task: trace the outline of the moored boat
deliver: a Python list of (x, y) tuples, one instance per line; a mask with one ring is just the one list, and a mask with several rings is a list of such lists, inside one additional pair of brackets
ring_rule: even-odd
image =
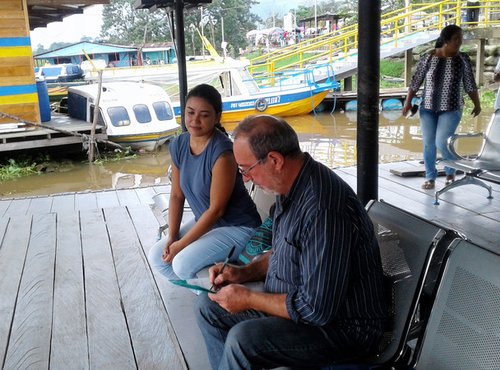
[[(324, 65), (295, 71), (291, 71), (277, 75), (263, 75), (257, 79), (252, 77), (246, 69), (230, 69), (218, 73), (212, 81), (216, 81), (223, 98), (223, 110), (221, 122), (234, 122), (239, 121), (251, 114), (269, 114), (284, 117), (307, 114), (314, 110), (323, 100), (330, 91), (337, 89), (339, 85), (335, 78), (334, 72), (330, 65)], [(180, 117), (180, 104), (173, 101), (175, 116)], [(320, 70), (322, 75), (319, 81), (317, 75)]]
[[(100, 99), (98, 103), (99, 111), (97, 124), (105, 125), (108, 139), (113, 142), (139, 150), (151, 151), (163, 144), (178, 131), (180, 127), (177, 123), (173, 114), (172, 105), (169, 95), (161, 87), (146, 83), (132, 82), (106, 82), (102, 84)], [(97, 102), (98, 84), (71, 86), (68, 90), (68, 116), (89, 122), (93, 121), (94, 112)]]

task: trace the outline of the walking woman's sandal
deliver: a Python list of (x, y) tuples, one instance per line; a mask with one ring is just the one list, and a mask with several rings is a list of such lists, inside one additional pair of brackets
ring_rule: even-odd
[(436, 188), (435, 187), (435, 181), (433, 180), (426, 180), (422, 185), (422, 189), (428, 190)]

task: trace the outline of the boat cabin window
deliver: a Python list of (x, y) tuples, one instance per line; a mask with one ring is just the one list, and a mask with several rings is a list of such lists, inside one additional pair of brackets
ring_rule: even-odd
[(130, 118), (127, 111), (124, 107), (119, 106), (117, 107), (111, 107), (107, 109), (107, 112), (110, 118), (113, 125), (117, 127), (130, 125)]
[[(102, 111), (100, 108), (99, 111), (97, 120), (96, 124), (104, 126), (105, 124), (102, 113)], [(90, 108), (90, 120), (87, 121), (91, 122), (93, 121), (95, 106), (95, 105), (91, 105)]]
[(137, 104), (133, 106), (134, 115), (139, 123), (146, 123), (151, 122), (152, 118), (148, 107), (144, 104)]
[(156, 116), (159, 121), (165, 121), (173, 119), (173, 115), (172, 110), (170, 106), (167, 102), (163, 101), (158, 101), (160, 102), (155, 102), (154, 101), (153, 106)]

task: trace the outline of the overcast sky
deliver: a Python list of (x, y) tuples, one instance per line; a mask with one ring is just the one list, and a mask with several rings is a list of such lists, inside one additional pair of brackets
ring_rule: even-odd
[[(46, 27), (36, 29), (30, 33), (32, 48), (35, 50), (40, 43), (47, 49), (53, 42), (68, 42), (75, 43), (80, 41), (82, 37), (87, 36), (93, 38), (99, 36), (102, 20), (101, 14), (102, 10), (102, 5), (96, 5), (85, 8), (83, 14), (74, 15), (64, 18), (63, 22), (52, 22)], [(280, 18), (290, 10), (306, 3), (306, 0), (261, 0), (259, 4), (254, 6), (252, 10), (262, 18), (272, 17), (273, 13)], [(314, 4), (311, 0), (307, 2)]]
[(82, 37), (87, 36), (94, 38), (99, 36), (100, 30), (102, 23), (101, 10), (102, 12), (102, 5), (94, 5), (84, 9), (84, 13), (71, 16), (64, 18), (62, 22), (55, 22), (49, 23), (47, 27), (40, 27), (30, 32), (31, 42), (32, 48), (35, 50), (40, 43), (47, 49), (53, 42), (78, 42)]

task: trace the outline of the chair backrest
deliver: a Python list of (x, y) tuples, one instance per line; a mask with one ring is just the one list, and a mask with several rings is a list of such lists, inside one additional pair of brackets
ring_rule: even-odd
[(500, 369), (500, 256), (471, 243), (466, 241), (458, 239), (450, 249), (441, 278), (434, 303), (423, 338), (419, 346), (418, 357), (416, 369)]
[(403, 357), (410, 331), (416, 319), (416, 312), (430, 266), (430, 262), (436, 249), (445, 239), (446, 231), (434, 223), (425, 220), (384, 202), (371, 201), (367, 206), (368, 213), (374, 225), (380, 248), (387, 297), (390, 308), (389, 316), (390, 324), (381, 344), (379, 354), (367, 361), (376, 364), (396, 362)]
[(266, 193), (261, 189), (259, 187), (255, 187), (252, 196), (254, 202), (256, 203), (257, 210), (263, 222), (269, 215), (270, 207), (274, 204), (276, 200), (276, 196)]
[(485, 133), (483, 144), (481, 150), (479, 154), (479, 159), (487, 161), (500, 162), (500, 110), (497, 110), (492, 116), (491, 120)]

